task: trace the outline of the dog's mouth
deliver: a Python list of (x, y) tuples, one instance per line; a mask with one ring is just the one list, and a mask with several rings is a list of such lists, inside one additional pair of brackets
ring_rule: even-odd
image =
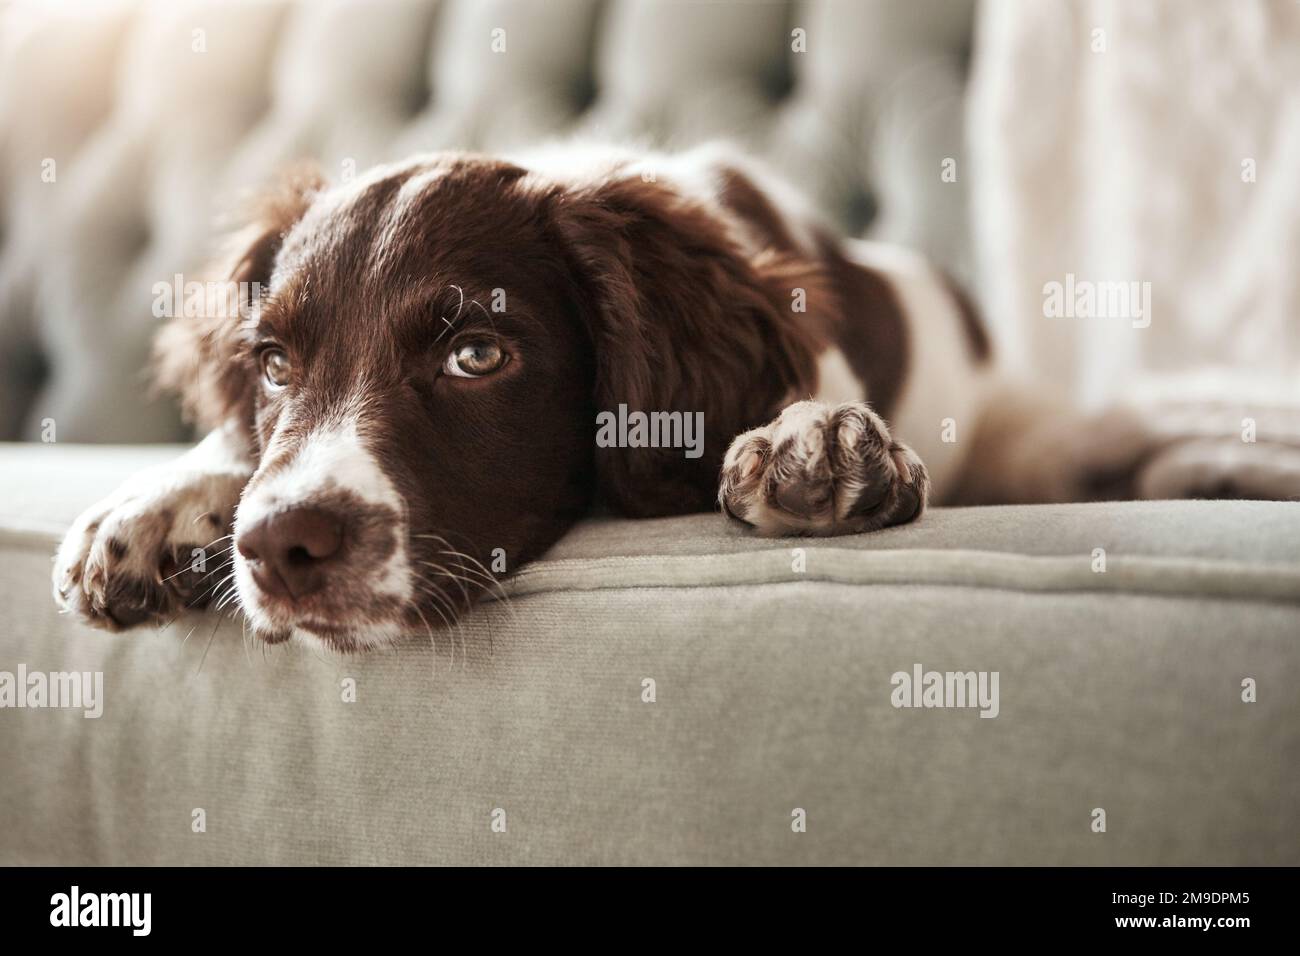
[(349, 651), (391, 642), (415, 593), (404, 526), (400, 513), (355, 507), (352, 502), (332, 501), (328, 507), (319, 504), (287, 506), (257, 502), (244, 513), (251, 517), (237, 527), (234, 575), (239, 602), (254, 634), (269, 644), (282, 643), (295, 636), (330, 649)]
[(291, 630), (263, 638), (266, 643), (273, 644), (286, 642), (296, 637), (303, 642), (320, 646), (337, 653), (352, 654), (391, 643), (403, 631), (392, 622), (377, 623), (371, 622), (355, 627), (342, 627), (332, 622), (307, 618), (301, 621)]
[[(236, 585), (242, 609), (256, 636), (267, 644), (284, 643), (295, 637), (333, 650), (350, 652), (390, 643), (404, 631), (410, 597), (409, 588), (384, 590), (384, 580), (374, 570), (343, 565), (334, 570), (318, 589), (308, 594), (295, 594), (277, 585), (267, 588), (265, 571), (259, 573), (255, 562), (241, 556), (236, 559)], [(398, 576), (394, 568), (389, 575)]]
[(406, 536), (392, 525), (388, 526), (397, 544), (385, 550), (387, 559), (378, 563), (363, 560), (368, 552), (346, 543), (319, 572), (319, 578), (306, 590), (299, 586), (303, 576), (288, 572), (293, 584), (287, 587), (276, 568), (269, 568), (255, 547), (252, 556), (238, 550), (234, 558), (235, 586), (241, 607), (255, 637), (272, 646), (296, 639), (313, 646), (347, 654), (393, 644), (403, 638), (427, 634), (430, 640), (457, 626), (464, 614), (482, 599), (508, 599), (497, 573), (469, 554), (452, 547), (444, 536), (429, 534)]
[(385, 602), (383, 613), (331, 613), (326, 610), (307, 610), (296, 607), (283, 607), (266, 601), (263, 595), (254, 594), (249, 601), (243, 602), (244, 612), (253, 625), (252, 634), (267, 645), (283, 644), (293, 640), (339, 653), (356, 653), (393, 644), (404, 638), (418, 639), (422, 634), (435, 641), (444, 633), (455, 627), (473, 599), (468, 604), (449, 594), (432, 600), (416, 601), (403, 605)]

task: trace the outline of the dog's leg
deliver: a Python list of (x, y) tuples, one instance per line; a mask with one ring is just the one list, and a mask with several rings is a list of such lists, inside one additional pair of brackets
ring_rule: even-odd
[(57, 604), (92, 625), (110, 630), (120, 630), (167, 617), (210, 600), (228, 571), (229, 537), (235, 508), (253, 467), (241, 431), (233, 425), (214, 432), (178, 460), (138, 474), (105, 499), (85, 511), (70, 528), (54, 560), (53, 587)]
[(1218, 498), (1294, 499), (1300, 496), (1300, 409), (1234, 407), (1222, 402), (1154, 402), (1147, 405), (1116, 406), (1099, 413), (1084, 413), (1064, 404), (1045, 402), (1031, 389), (1008, 387), (990, 398), (980, 421), (958, 485), (945, 504), (1043, 503), (1133, 499)]
[(834, 535), (869, 531), (914, 520), (926, 506), (929, 484), (926, 468), (910, 448), (894, 440), (882, 419), (863, 401), (834, 405), (807, 400), (788, 406), (775, 421), (740, 435), (730, 445), (723, 463), (719, 499), (725, 514), (766, 534)]

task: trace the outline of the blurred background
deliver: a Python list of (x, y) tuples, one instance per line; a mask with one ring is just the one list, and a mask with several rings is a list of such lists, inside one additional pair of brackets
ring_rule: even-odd
[[(53, 421), (59, 442), (155, 442), (186, 437), (175, 408), (149, 395), (144, 369), (154, 328), (154, 285), (193, 271), (211, 249), (222, 215), (288, 161), (313, 156), (338, 181), (378, 162), (433, 148), (500, 150), (572, 134), (672, 148), (714, 139), (733, 139), (787, 176), (848, 234), (891, 240), (922, 249), (973, 289), (1005, 360), (1062, 394), (1095, 404), (1147, 383), (1300, 401), (1300, 3), (1282, 0), (530, 0), (213, 0), (0, 2), (0, 439), (38, 439)], [(1045, 315), (1044, 286), (1067, 278), (1150, 284), (1150, 322)]]

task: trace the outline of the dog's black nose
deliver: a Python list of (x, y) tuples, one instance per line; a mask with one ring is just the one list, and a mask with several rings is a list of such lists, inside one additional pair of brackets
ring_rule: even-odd
[(320, 590), (325, 580), (324, 567), (341, 552), (344, 538), (344, 523), (338, 515), (320, 508), (300, 507), (272, 514), (251, 527), (240, 531), (235, 545), (247, 561), (254, 580), (267, 593), (295, 600)]

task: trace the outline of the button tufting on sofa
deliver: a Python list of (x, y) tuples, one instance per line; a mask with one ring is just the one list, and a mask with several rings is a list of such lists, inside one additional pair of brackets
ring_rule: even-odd
[[(561, 135), (599, 136), (676, 147), (731, 136), (801, 183), (832, 220), (853, 233), (876, 229), (928, 250), (951, 269), (966, 270), (964, 185), (940, 187), (936, 158), (960, 150), (961, 106), (972, 4), (952, 0), (670, 5), (644, 0), (446, 0), (337, 0), (259, 3), (184, 0), (152, 4), (144, 15), (133, 4), (77, 11), (15, 39), (0, 71), (0, 166), (9, 178), (9, 197), (0, 212), (0, 341), (14, 343), (11, 360), (30, 366), (0, 389), (0, 438), (38, 437), (42, 421), (53, 416), (68, 441), (177, 440), (186, 434), (173, 409), (149, 396), (141, 377), (155, 323), (150, 312), (152, 283), (199, 268), (213, 246), (215, 228), (242, 196), (295, 158), (313, 156), (334, 179), (416, 151), (446, 148), (502, 150)], [(57, 182), (40, 181), (45, 157), (57, 161)], [(49, 378), (35, 374), (32, 353), (44, 354)], [(896, 100), (907, 104), (907, 124), (888, 108)]]

